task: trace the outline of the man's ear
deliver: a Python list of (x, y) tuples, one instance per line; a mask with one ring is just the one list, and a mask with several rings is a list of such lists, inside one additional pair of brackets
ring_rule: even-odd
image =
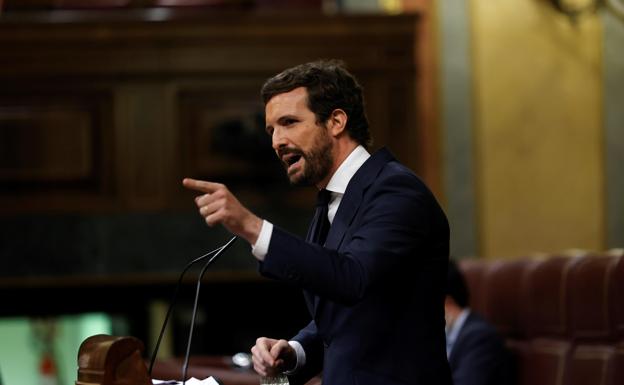
[(346, 126), (348, 119), (348, 117), (345, 111), (341, 109), (334, 109), (330, 115), (327, 121), (327, 125), (329, 132), (333, 137), (337, 137), (341, 135), (346, 130)]

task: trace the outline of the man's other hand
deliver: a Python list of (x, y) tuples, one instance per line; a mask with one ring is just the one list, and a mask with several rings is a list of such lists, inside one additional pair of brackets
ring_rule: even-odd
[(251, 348), (253, 366), (256, 372), (262, 376), (274, 376), (285, 371), (292, 370), (296, 365), (296, 353), (293, 347), (287, 341), (282, 339), (278, 340), (264, 337), (257, 338), (256, 345)]

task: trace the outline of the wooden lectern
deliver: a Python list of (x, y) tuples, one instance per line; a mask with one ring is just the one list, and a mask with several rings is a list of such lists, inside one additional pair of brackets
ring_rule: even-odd
[(117, 337), (102, 334), (92, 336), (83, 341), (78, 352), (78, 373), (75, 385), (151, 385), (152, 383), (142, 356), (144, 346), (141, 341), (133, 337)]

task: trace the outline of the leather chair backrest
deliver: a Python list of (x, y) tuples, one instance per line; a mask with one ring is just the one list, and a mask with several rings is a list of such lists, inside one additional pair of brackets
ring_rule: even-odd
[(548, 258), (534, 261), (527, 268), (526, 279), (521, 288), (524, 312), (523, 317), (526, 332), (530, 338), (545, 337), (556, 337), (563, 338), (569, 335), (569, 321), (567, 315), (568, 297), (567, 286), (570, 270), (579, 258), (560, 256), (554, 256)]
[(524, 337), (526, 334), (522, 324), (522, 315), (526, 310), (521, 295), (522, 291), (520, 288), (525, 284), (527, 268), (532, 262), (528, 259), (519, 259), (510, 261), (502, 260), (491, 263), (484, 276), (484, 288), (482, 292), (484, 304), (484, 314), (487, 319), (494, 324), (501, 333), (507, 337), (516, 338)]
[(464, 276), (469, 293), (469, 305), (472, 310), (485, 317), (483, 302), (485, 294), (483, 290), (484, 277), (489, 265), (488, 261), (481, 259), (462, 259), (457, 262), (458, 267)]
[(614, 293), (614, 272), (619, 258), (605, 255), (587, 255), (579, 259), (569, 271), (568, 288), (568, 313), (571, 336), (576, 343), (587, 341), (597, 343), (613, 341), (615, 337), (614, 317), (611, 313)]

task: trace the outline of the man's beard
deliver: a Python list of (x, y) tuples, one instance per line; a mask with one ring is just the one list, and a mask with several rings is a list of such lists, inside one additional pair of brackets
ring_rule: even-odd
[[(298, 149), (286, 150), (299, 155), (304, 159), (304, 164), (302, 172), (292, 175), (288, 175), (289, 180), (292, 185), (299, 186), (306, 186), (315, 185), (320, 181), (325, 178), (330, 171), (333, 163), (333, 144), (327, 132), (322, 128), (320, 133), (319, 133), (313, 146), (308, 152)], [(288, 171), (288, 164), (286, 168)]]

